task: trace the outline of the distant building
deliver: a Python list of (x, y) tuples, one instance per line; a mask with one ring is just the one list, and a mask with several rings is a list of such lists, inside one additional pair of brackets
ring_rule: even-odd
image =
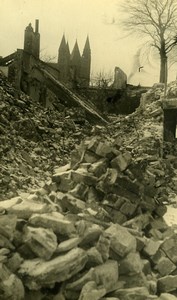
[(68, 42), (67, 43), (64, 34), (63, 36), (59, 47), (58, 54), (58, 66), (60, 73), (60, 80), (66, 83), (70, 83), (74, 87), (85, 87), (89, 86), (90, 80), (91, 57), (91, 51), (90, 47), (89, 38), (87, 37), (85, 45), (83, 50), (83, 54), (81, 56), (80, 51), (78, 46), (77, 39), (76, 41), (73, 49), (71, 53), (70, 52)]
[(123, 70), (118, 67), (115, 67), (114, 76), (114, 81), (112, 85), (112, 88), (119, 89), (125, 89), (127, 85), (127, 76), (124, 72)]
[(34, 32), (32, 25), (31, 27), (31, 23), (26, 27), (24, 37), (24, 51), (32, 55), (36, 58), (39, 59), (40, 49), (40, 42), (39, 25), (39, 20), (36, 20), (35, 23), (35, 30)]

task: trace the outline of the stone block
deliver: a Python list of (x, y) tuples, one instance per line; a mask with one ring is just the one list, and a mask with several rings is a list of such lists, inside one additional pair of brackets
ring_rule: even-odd
[(144, 213), (146, 214), (141, 214), (124, 223), (124, 226), (135, 229), (141, 232), (142, 230), (146, 228), (147, 225), (149, 225), (152, 219), (152, 218), (150, 213)]
[(137, 249), (135, 249), (139, 252), (143, 249), (146, 243), (146, 241), (145, 237), (138, 237), (137, 235), (136, 239), (137, 243)]
[(104, 289), (105, 287), (107, 293), (113, 290), (118, 281), (119, 274), (118, 269), (118, 262), (113, 260), (108, 260), (103, 264), (95, 267), (94, 270), (95, 281), (97, 284), (98, 285), (104, 286)]
[(164, 277), (158, 279), (157, 284), (157, 288), (159, 293), (165, 293), (163, 292), (169, 293), (167, 292), (175, 291), (177, 288), (177, 275), (173, 276), (174, 275), (168, 275)]
[(121, 212), (115, 209), (106, 208), (106, 209), (109, 213), (110, 217), (110, 221), (111, 219), (113, 223), (116, 223), (121, 225), (122, 224), (126, 222), (127, 221), (127, 217)]
[(52, 177), (52, 180), (57, 183), (60, 184), (61, 180), (66, 179), (70, 179), (71, 174), (71, 170), (64, 170), (61, 168), (59, 168), (59, 172), (57, 168), (55, 171), (55, 172)]
[(73, 168), (77, 168), (79, 163), (82, 161), (83, 156), (85, 149), (85, 148), (84, 146), (82, 150), (80, 149), (78, 148), (80, 147), (76, 147), (71, 153), (70, 158), (70, 166), (73, 170)]
[(22, 262), (23, 262), (23, 258), (21, 257), (19, 253), (15, 252), (14, 254), (13, 252), (11, 257), (8, 257), (8, 261), (6, 263), (7, 268), (13, 273), (14, 273), (19, 269)]
[(150, 257), (156, 254), (161, 244), (161, 241), (155, 241), (151, 239), (149, 239), (148, 241), (147, 239), (147, 243), (146, 245), (143, 249), (143, 253), (149, 257)]
[(143, 269), (142, 267), (142, 272), (146, 275), (153, 273), (152, 272), (151, 265), (150, 261), (146, 259), (142, 259)]
[(163, 235), (159, 230), (152, 228), (149, 232), (149, 234), (153, 239), (158, 240), (163, 240)]
[(113, 297), (105, 297), (100, 299), (101, 300), (120, 300), (116, 297), (117, 298)]
[(177, 250), (176, 252), (177, 246), (177, 234), (175, 234), (169, 238), (166, 239), (161, 246), (161, 248), (166, 254), (169, 259), (175, 264), (177, 264)]
[(130, 276), (126, 275), (119, 275), (119, 280), (125, 282), (124, 287), (125, 288), (133, 288), (138, 286), (139, 287), (147, 287), (148, 289), (148, 282), (146, 277), (144, 273), (143, 272), (139, 272), (141, 273), (134, 274)]
[(65, 172), (70, 170), (70, 163), (66, 164), (66, 165), (54, 168), (54, 173), (56, 174), (60, 174), (61, 172), (61, 174)]
[(83, 162), (89, 163), (92, 164), (96, 162), (100, 159), (100, 156), (95, 153), (91, 152), (93, 151), (86, 150), (83, 156)]
[(145, 287), (133, 287), (135, 288), (120, 289), (114, 292), (114, 296), (116, 296), (121, 300), (146, 300), (149, 295), (148, 289)]
[(161, 293), (160, 298), (159, 296), (158, 300), (176, 300), (177, 298), (177, 297), (171, 294), (167, 293)]
[(136, 203), (132, 203), (129, 201), (127, 201), (121, 206), (120, 211), (122, 213), (126, 216), (129, 217), (133, 216), (137, 208), (137, 204)]
[(0, 264), (0, 298), (6, 300), (4, 299), (23, 300), (25, 295), (24, 290), (24, 288), (22, 282), (16, 275), (11, 273), (3, 264)]
[(97, 146), (98, 148), (99, 141), (98, 137), (93, 137), (88, 141), (87, 148), (87, 149), (93, 152), (96, 152)]
[(160, 232), (164, 233), (167, 229), (169, 229), (168, 225), (166, 223), (163, 218), (159, 218), (152, 220), (150, 224), (152, 225), (150, 226), (154, 229), (158, 229)]
[(161, 217), (164, 216), (167, 211), (167, 207), (164, 205), (159, 205), (155, 208), (154, 212), (158, 215), (157, 216)]
[(16, 215), (18, 218), (22, 219), (26, 219), (30, 218), (32, 214), (37, 213), (41, 214), (46, 213), (53, 210), (54, 209), (50, 206), (46, 204), (32, 201), (28, 201), (24, 200), (18, 204), (13, 205), (12, 207), (8, 209), (8, 213)]
[(14, 232), (16, 227), (17, 221), (17, 217), (14, 215), (4, 215), (0, 216), (0, 234), (1, 234), (8, 239), (11, 240), (13, 239)]
[(88, 193), (89, 187), (83, 183), (81, 183), (83, 182), (79, 183), (73, 188), (75, 189), (70, 190), (69, 193), (76, 198), (80, 199), (85, 201), (87, 193)]
[(135, 179), (136, 180), (132, 180), (127, 176), (122, 176), (124, 175), (120, 176), (119, 177), (117, 181), (117, 182), (121, 189), (122, 188), (126, 190), (127, 190), (127, 191), (139, 196), (140, 192), (140, 186), (137, 180)]
[(104, 231), (100, 236), (98, 241), (96, 245), (96, 249), (98, 250), (102, 257), (103, 261), (104, 261), (108, 260), (109, 256), (110, 244), (111, 243), (110, 239), (109, 234), (107, 235)]
[(90, 203), (96, 202), (98, 201), (102, 201), (104, 197), (104, 193), (102, 191), (98, 190), (97, 189), (93, 187), (89, 187), (88, 193), (87, 196), (87, 202)]
[(109, 142), (105, 141), (107, 142), (99, 142), (99, 143), (96, 149), (95, 153), (100, 156), (102, 157), (106, 157), (110, 159), (114, 157), (115, 156), (114, 154), (114, 150), (112, 146)]
[(0, 248), (5, 248), (9, 249), (14, 250), (15, 248), (11, 241), (6, 237), (5, 236), (0, 234)]
[(73, 281), (73, 280), (70, 282), (66, 284), (66, 290), (70, 290), (74, 292), (75, 291), (81, 291), (81, 290), (86, 283), (90, 281), (93, 281), (94, 279), (94, 268), (91, 268), (90, 270), (83, 274), (82, 273), (78, 280)]
[(69, 211), (71, 213), (76, 214), (82, 212), (83, 212), (83, 211), (86, 207), (86, 206), (85, 202), (77, 198), (76, 198), (68, 193), (66, 194), (65, 194), (61, 201), (61, 205), (64, 212)]
[(56, 250), (56, 253), (61, 253), (66, 252), (76, 247), (77, 247), (81, 240), (79, 237), (75, 237), (73, 238), (67, 239), (67, 240), (60, 243), (59, 244)]
[(72, 180), (76, 183), (81, 183), (81, 182), (89, 186), (95, 186), (97, 182), (97, 178), (89, 173), (85, 171), (86, 170), (80, 168), (75, 171), (72, 170), (71, 173), (71, 180)]
[(82, 247), (83, 246), (88, 245), (86, 246), (91, 245), (91, 246), (95, 244), (98, 240), (103, 231), (102, 227), (96, 224), (94, 224), (87, 226), (87, 225), (83, 220), (83, 222), (81, 221), (77, 223), (77, 229), (78, 233), (82, 240), (81, 241), (79, 245)]
[(71, 170), (66, 171), (57, 173), (52, 176), (52, 181), (56, 183), (57, 183), (58, 189), (62, 192), (66, 192), (74, 188), (75, 184), (74, 183), (71, 179)]
[(108, 185), (112, 185), (115, 184), (118, 177), (118, 171), (116, 169), (112, 168), (107, 168), (106, 173), (102, 175), (99, 179), (99, 182), (97, 186), (100, 185), (98, 186), (102, 187), (103, 191), (105, 192), (107, 191), (107, 187)]
[(87, 254), (88, 258), (87, 267), (93, 267), (97, 265), (99, 265), (103, 263), (103, 259), (101, 254), (100, 253), (97, 249), (96, 247), (91, 247), (88, 251), (87, 249)]
[(108, 167), (108, 160), (104, 158), (98, 160), (94, 163), (92, 163), (89, 169), (89, 172), (93, 173), (95, 176), (99, 178), (101, 175), (105, 173)]
[(63, 178), (57, 186), (58, 186), (58, 190), (61, 192), (65, 192), (64, 193), (68, 192), (75, 187), (75, 183), (69, 178)]
[(9, 254), (10, 252), (10, 250), (6, 248), (1, 248), (0, 251), (0, 263), (7, 263)]
[(34, 226), (39, 227), (49, 228), (53, 230), (56, 234), (60, 234), (66, 236), (71, 236), (76, 233), (76, 229), (73, 222), (70, 221), (65, 217), (61, 214), (57, 212), (51, 212), (53, 213), (37, 214), (32, 215), (28, 223)]
[(96, 283), (93, 281), (89, 281), (91, 282), (86, 283), (81, 292), (80, 296), (78, 300), (90, 300), (90, 299), (94, 300), (98, 300), (106, 294), (106, 291), (104, 287), (103, 286), (101, 287), (97, 287)]
[(123, 257), (127, 255), (127, 254), (131, 252), (135, 252), (136, 248), (136, 238), (129, 233), (128, 230), (121, 226), (117, 224), (114, 224), (109, 227), (109, 228), (105, 230), (106, 233), (110, 235), (111, 242), (111, 246), (112, 250), (120, 256)]
[(45, 261), (41, 259), (26, 260), (22, 263), (20, 268), (18, 272), (19, 276), (24, 280), (25, 286), (31, 289), (39, 289), (42, 287), (46, 287), (54, 285), (57, 282), (62, 282), (70, 278), (82, 270), (87, 262), (87, 255), (85, 251), (79, 248), (76, 248), (63, 255), (61, 255), (49, 261)]
[(100, 299), (101, 300), (120, 300), (116, 297), (117, 298), (113, 297), (105, 297)]
[(130, 153), (128, 152), (124, 152), (126, 153), (120, 154), (111, 161), (111, 165), (112, 167), (117, 169), (122, 172), (122, 171), (126, 170), (130, 163), (131, 163), (132, 157)]
[(153, 265), (157, 265), (161, 259), (161, 258), (166, 257), (165, 253), (159, 248), (155, 254), (156, 255), (151, 256), (150, 259)]
[(129, 253), (123, 260), (119, 261), (119, 272), (121, 275), (126, 274), (133, 275), (131, 274), (136, 274), (141, 272), (143, 267), (142, 261), (138, 252), (134, 253)]
[(38, 257), (48, 260), (51, 258), (57, 247), (58, 246), (57, 239), (56, 235), (54, 234), (52, 230), (43, 228), (35, 228), (28, 226), (25, 229), (25, 233), (23, 237), (23, 242), (27, 245), (25, 246), (29, 247), (32, 252)]
[(161, 257), (154, 269), (158, 271), (161, 276), (165, 276), (171, 274), (176, 268), (176, 266), (169, 258), (165, 257)]
[(13, 197), (13, 198), (6, 200), (0, 202), (0, 211), (3, 211), (4, 209), (7, 210), (14, 206), (15, 205), (20, 203), (24, 200), (20, 197)]

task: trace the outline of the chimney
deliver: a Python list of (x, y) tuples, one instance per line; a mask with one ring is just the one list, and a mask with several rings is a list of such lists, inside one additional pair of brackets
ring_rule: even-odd
[(39, 31), (39, 20), (37, 18), (35, 21), (35, 33), (38, 33)]

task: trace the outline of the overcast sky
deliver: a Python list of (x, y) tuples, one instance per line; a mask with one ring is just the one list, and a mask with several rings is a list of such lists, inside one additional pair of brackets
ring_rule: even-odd
[[(115, 66), (119, 67), (129, 76), (134, 68), (135, 75), (131, 77), (130, 83), (146, 85), (151, 85), (158, 81), (159, 73), (158, 64), (154, 62), (150, 68), (146, 61), (142, 61), (144, 68), (138, 73), (138, 66), (132, 66), (136, 64), (136, 55), (138, 50), (141, 46), (141, 41), (131, 36), (124, 38), (125, 35), (119, 26), (111, 25), (112, 21), (120, 17), (120, 5), (123, 0), (0, 0), (0, 56), (5, 56), (13, 52), (18, 48), (23, 48), (24, 36), (24, 29), (31, 21), (33, 28), (35, 25), (35, 19), (39, 19), (39, 29), (41, 36), (41, 58), (48, 56), (57, 57), (58, 48), (64, 32), (69, 44), (71, 51), (76, 39), (77, 39), (81, 54), (83, 49), (87, 35), (89, 35), (92, 57), (92, 63), (91, 67), (93, 75), (99, 72), (113, 73)], [(171, 80), (175, 80), (175, 73), (173, 73)]]

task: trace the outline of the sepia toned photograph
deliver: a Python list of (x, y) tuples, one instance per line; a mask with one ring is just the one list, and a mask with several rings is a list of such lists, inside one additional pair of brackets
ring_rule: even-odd
[(177, 300), (177, 0), (0, 0), (0, 269), (0, 300)]

